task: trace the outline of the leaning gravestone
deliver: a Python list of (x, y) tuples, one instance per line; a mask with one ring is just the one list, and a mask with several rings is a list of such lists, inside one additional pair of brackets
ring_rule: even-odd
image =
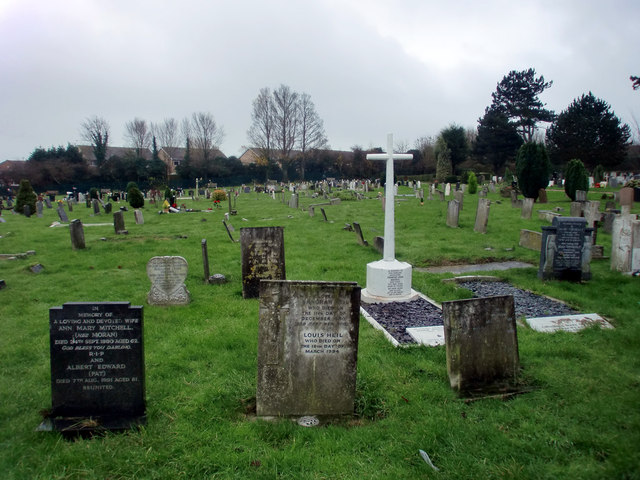
[(478, 233), (486, 233), (488, 222), (491, 201), (485, 198), (481, 198), (478, 202), (474, 228), (474, 231)]
[(46, 206), (48, 209), (52, 209), (52, 203), (50, 198), (49, 197), (45, 197), (44, 201)]
[(356, 237), (359, 244), (363, 246), (368, 246), (368, 242), (364, 239), (360, 224), (356, 222), (353, 222), (353, 226), (356, 233)]
[(119, 234), (126, 233), (124, 218), (124, 214), (122, 210), (118, 211), (113, 214), (114, 228), (116, 234)]
[(187, 262), (183, 257), (177, 256), (158, 256), (150, 259), (147, 265), (147, 274), (152, 284), (147, 297), (149, 305), (184, 305), (190, 303), (190, 293), (187, 289), (184, 283), (188, 272), (188, 266)]
[(252, 227), (240, 229), (240, 237), (242, 257), (242, 296), (246, 299), (259, 297), (259, 286), (261, 280), (285, 280), (285, 263), (283, 227)]
[(51, 308), (49, 314), (52, 405), (50, 412), (38, 429), (42, 431), (54, 430), (70, 433), (128, 429), (146, 422), (145, 378), (143, 346), (143, 306), (132, 306), (127, 302), (74, 302)]
[(73, 250), (81, 249), (85, 249), (85, 240), (82, 222), (78, 219), (74, 219), (69, 226), (71, 242)]
[(542, 235), (538, 278), (545, 280), (550, 279), (568, 280), (575, 281), (587, 280), (591, 279), (590, 265), (593, 228), (586, 228), (586, 219), (579, 217), (557, 217), (553, 219), (552, 226), (542, 226)]
[(458, 188), (454, 193), (454, 199), (458, 201), (459, 205), (459, 211), (463, 211), (464, 193), (462, 190), (458, 190)]
[(144, 224), (144, 219), (142, 211), (138, 209), (137, 209), (135, 210), (134, 211), (134, 215), (135, 223), (139, 225)]
[(355, 397), (360, 297), (360, 289), (355, 282), (317, 282), (264, 280), (260, 285), (260, 299), (258, 345), (258, 375), (256, 400), (258, 416), (353, 415)]
[(516, 385), (519, 366), (518, 344), (513, 296), (509, 295), (443, 302), (442, 306), (446, 347), (447, 367), (451, 387), (462, 395), (484, 394), (507, 390)]
[(98, 200), (94, 198), (92, 201), (93, 211), (95, 215), (101, 214), (100, 213), (100, 205)]
[(41, 201), (37, 201), (36, 205), (36, 209), (37, 215), (39, 218), (43, 217), (43, 202)]
[(61, 204), (59, 204), (57, 208), (57, 212), (61, 223), (65, 223), (69, 222), (69, 220), (66, 212)]

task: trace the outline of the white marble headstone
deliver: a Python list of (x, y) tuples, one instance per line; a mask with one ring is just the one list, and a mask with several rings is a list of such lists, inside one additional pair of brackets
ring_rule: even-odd
[(190, 294), (184, 283), (188, 272), (188, 266), (187, 262), (183, 257), (177, 256), (158, 256), (150, 259), (147, 265), (147, 274), (152, 284), (147, 298), (150, 305), (184, 305), (190, 303)]

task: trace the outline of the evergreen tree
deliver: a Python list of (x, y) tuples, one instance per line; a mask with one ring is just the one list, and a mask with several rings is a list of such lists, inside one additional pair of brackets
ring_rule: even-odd
[(546, 139), (553, 162), (558, 165), (565, 165), (570, 159), (579, 158), (590, 170), (600, 163), (604, 167), (616, 168), (626, 157), (629, 139), (631, 135), (629, 126), (621, 123), (620, 119), (612, 112), (609, 104), (590, 93), (574, 100), (568, 108), (559, 114), (557, 118), (547, 131)]
[(548, 154), (544, 145), (538, 143), (530, 142), (521, 146), (516, 157), (516, 173), (519, 188), (525, 197), (537, 199), (540, 189), (544, 189), (548, 184), (551, 170), (551, 166)]
[(142, 208), (144, 205), (144, 197), (140, 190), (135, 186), (128, 189), (128, 202), (132, 208)]
[(24, 206), (27, 205), (29, 206), (32, 213), (36, 213), (36, 203), (37, 197), (28, 179), (24, 179), (20, 181), (19, 188), (16, 197), (16, 202), (14, 210), (20, 214), (24, 214)]
[(583, 163), (578, 159), (572, 159), (568, 162), (565, 174), (564, 190), (568, 197), (574, 202), (576, 198), (576, 190), (588, 191), (589, 187), (588, 173)]
[(478, 120), (477, 138), (474, 152), (480, 159), (481, 163), (488, 163), (492, 166), (494, 174), (499, 175), (502, 168), (509, 162), (514, 161), (518, 148), (522, 145), (523, 141), (518, 132), (515, 124), (511, 122), (505, 113), (493, 107), (487, 107), (484, 116)]
[(448, 147), (446, 142), (441, 135), (436, 142), (435, 148), (436, 160), (436, 180), (439, 182), (443, 182), (452, 174), (451, 159), (451, 151)]
[(477, 192), (478, 186), (477, 178), (474, 172), (470, 172), (468, 176), (468, 190), (469, 194), (474, 194)]
[(458, 166), (466, 160), (470, 151), (468, 139), (464, 128), (458, 125), (452, 124), (440, 132), (440, 138), (442, 138), (449, 150), (450, 161), (451, 165), (451, 174), (455, 175), (458, 171)]

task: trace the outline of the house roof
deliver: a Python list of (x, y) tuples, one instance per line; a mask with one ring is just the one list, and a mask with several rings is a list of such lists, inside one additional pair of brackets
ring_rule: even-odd
[[(107, 146), (107, 152), (106, 157), (107, 159), (113, 156), (123, 157), (134, 152), (135, 149), (131, 147), (123, 147)], [(96, 158), (93, 150), (93, 146), (89, 145), (77, 145), (77, 147), (81, 153), (82, 157), (87, 161), (91, 162), (95, 162)], [(141, 155), (144, 159), (149, 160), (152, 158), (152, 152), (146, 148), (141, 151)]]

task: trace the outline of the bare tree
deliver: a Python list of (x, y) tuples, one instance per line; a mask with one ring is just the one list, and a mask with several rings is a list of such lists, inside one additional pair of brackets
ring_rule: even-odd
[(317, 112), (309, 94), (304, 93), (300, 96), (299, 103), (299, 146), (302, 155), (300, 165), (301, 180), (304, 180), (305, 164), (306, 157), (309, 150), (326, 148), (327, 144), (327, 138), (324, 130), (323, 123)]
[(258, 97), (253, 101), (252, 124), (247, 133), (248, 138), (252, 146), (258, 148), (266, 163), (271, 157), (274, 141), (275, 108), (273, 98), (269, 88), (262, 88), (259, 93)]
[(159, 143), (161, 148), (165, 150), (169, 156), (173, 157), (177, 148), (179, 148), (181, 142), (178, 122), (173, 118), (166, 118), (160, 123), (156, 124), (152, 123), (151, 128), (152, 133), (156, 138)]
[(218, 126), (214, 118), (210, 113), (202, 112), (197, 112), (192, 115), (189, 127), (183, 124), (183, 130), (191, 131), (191, 138), (192, 146), (202, 155), (202, 160), (206, 163), (210, 158), (212, 151), (218, 148), (224, 137), (224, 131), (222, 127)]
[(80, 132), (81, 138), (88, 142), (92, 145), (98, 168), (105, 163), (107, 151), (108, 141), (110, 133), (110, 128), (108, 122), (102, 117), (95, 116), (86, 119), (81, 125), (81, 130)]
[(130, 146), (134, 148), (137, 157), (141, 157), (143, 150), (148, 150), (151, 144), (151, 140), (152, 136), (145, 120), (136, 117), (134, 120), (125, 124), (125, 137), (129, 142)]
[(282, 84), (273, 92), (275, 111), (275, 129), (274, 144), (279, 156), (283, 172), (283, 180), (288, 182), (288, 168), (293, 161), (291, 154), (298, 138), (299, 116), (299, 95), (286, 85)]

